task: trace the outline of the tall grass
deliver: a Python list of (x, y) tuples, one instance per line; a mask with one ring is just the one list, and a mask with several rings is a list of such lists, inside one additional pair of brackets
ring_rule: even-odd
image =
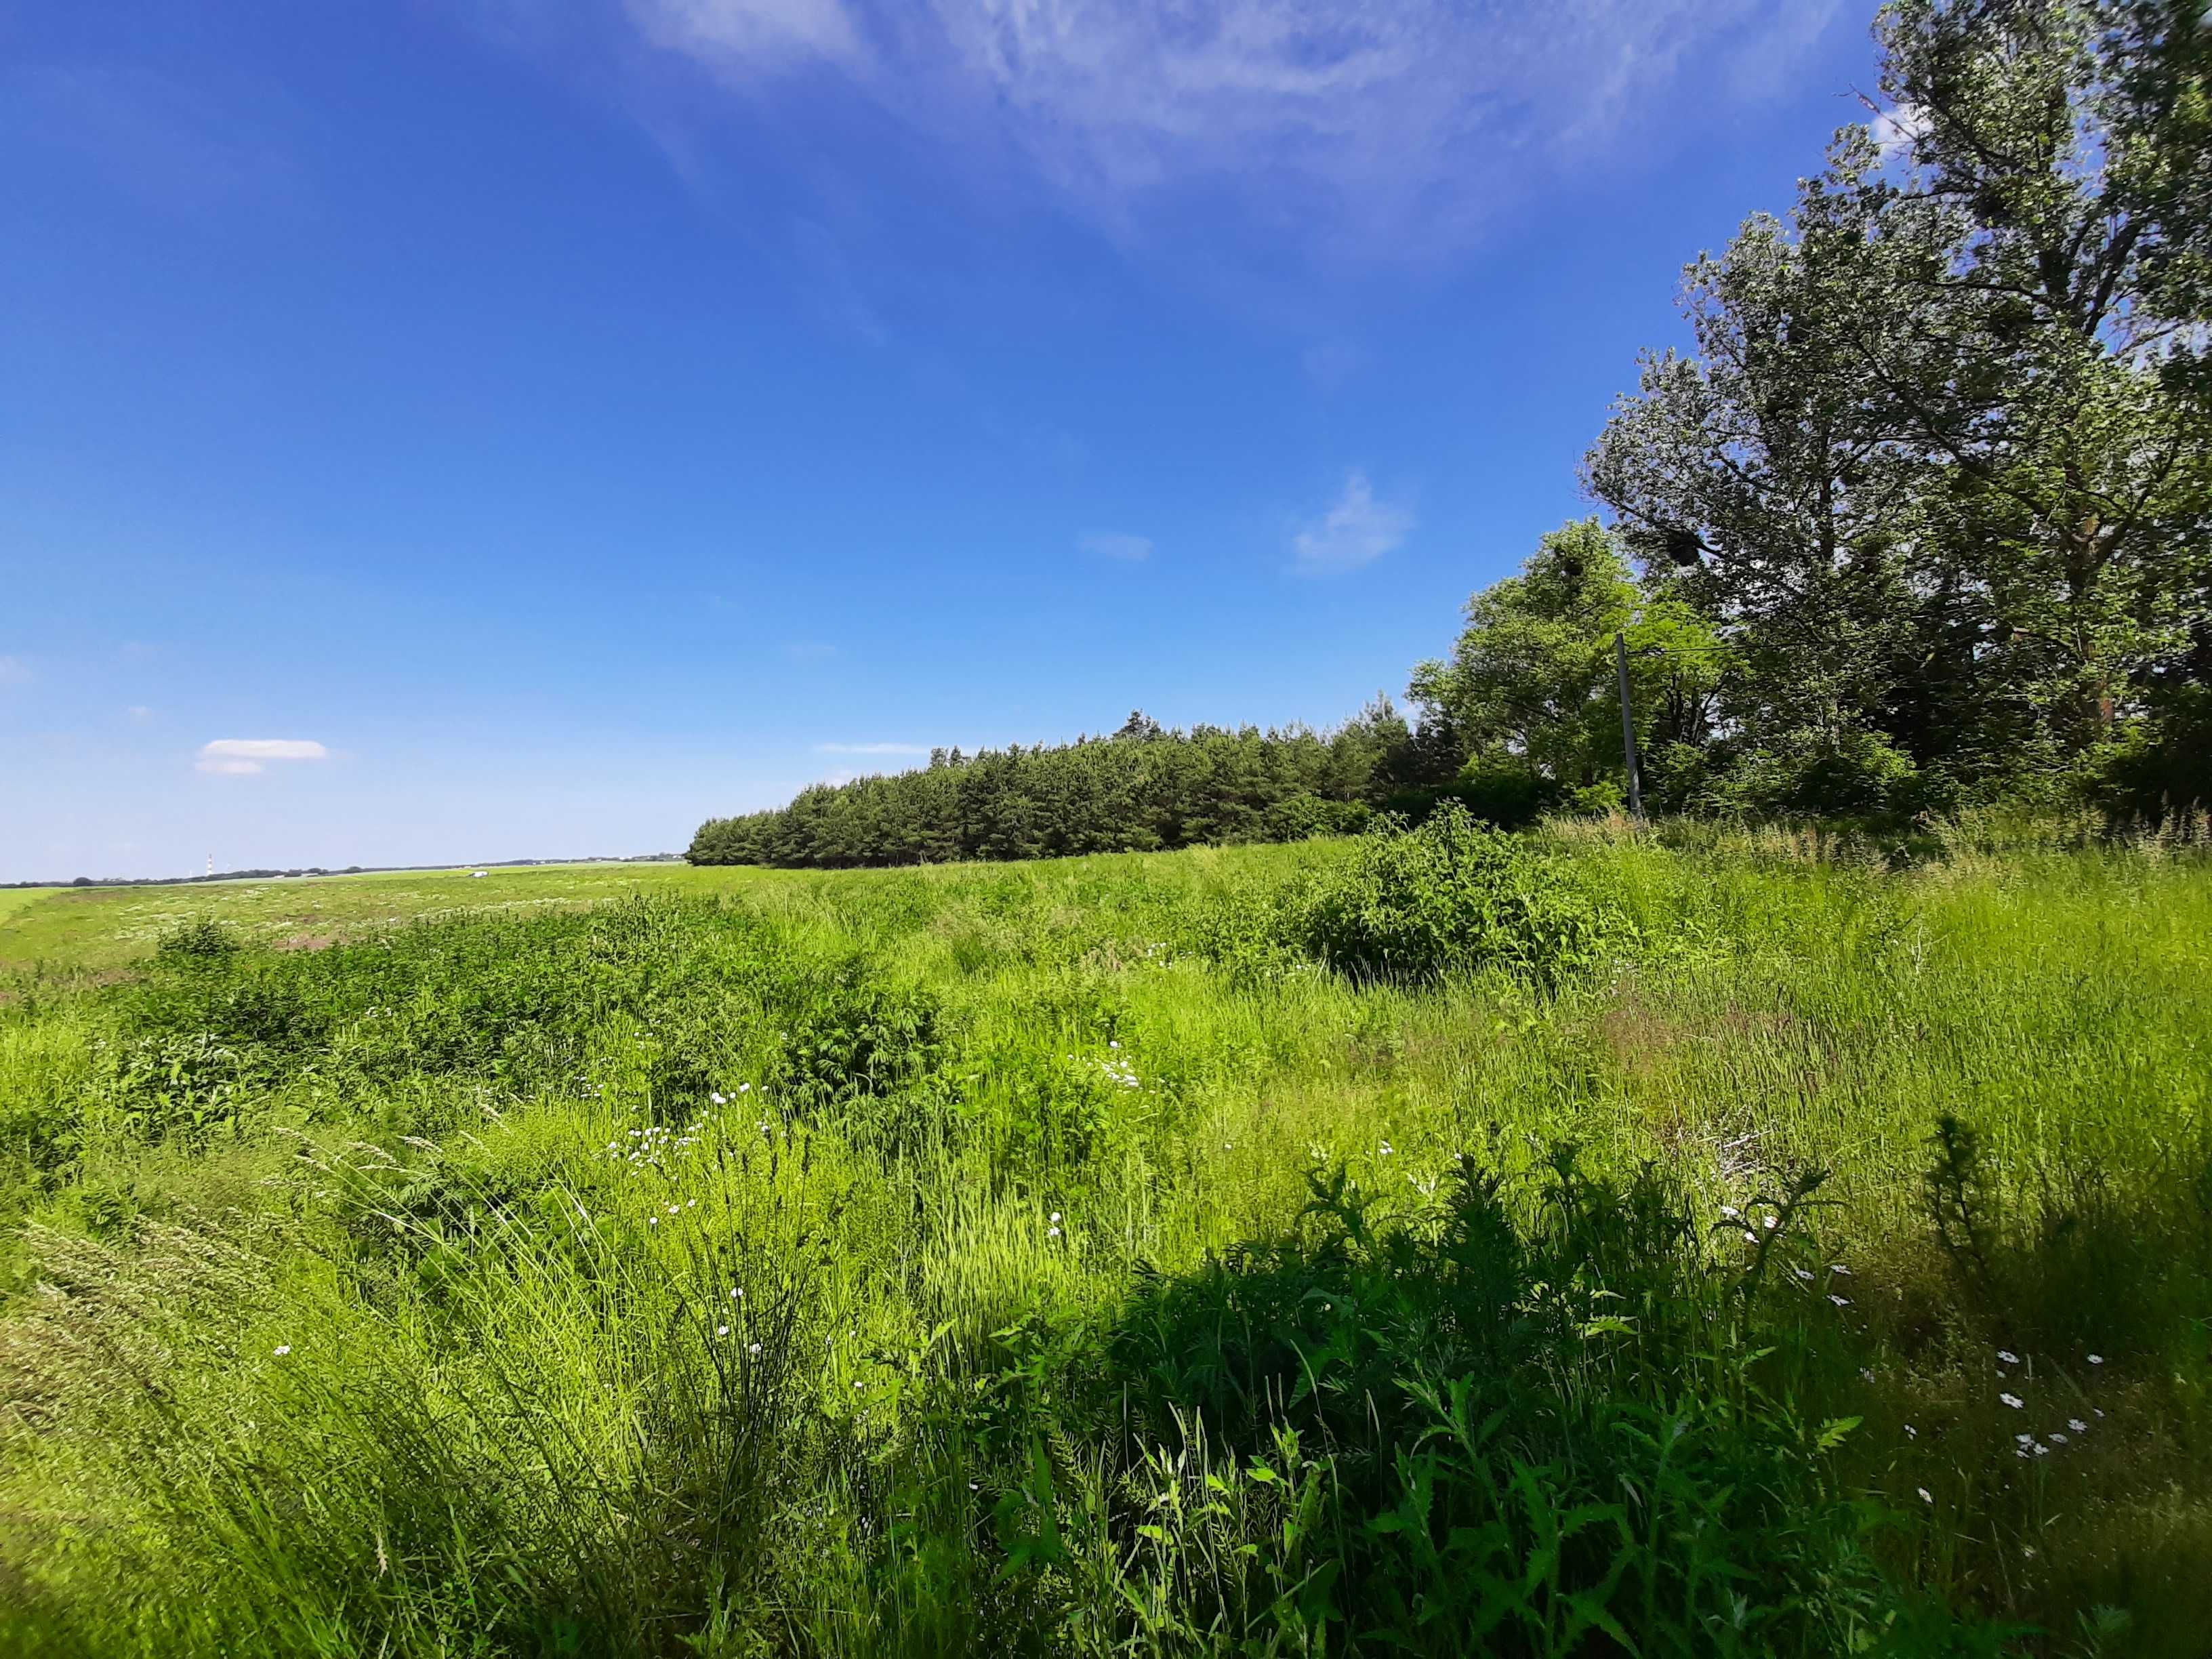
[(179, 929), (131, 977), (0, 1005), (0, 1115), (10, 1231), (0, 1317), (0, 1648), (27, 1653), (2197, 1653), (2210, 1606), (2211, 1074), (2203, 990), (2212, 960), (2212, 872), (2162, 850), (1959, 848), (1941, 857), (1790, 857), (1768, 847), (1668, 848), (1630, 832), (1553, 832), (1537, 865), (1480, 878), (1597, 918), (1553, 973), (1501, 951), (1416, 970), (1330, 969), (1330, 939), (1443, 937), (1391, 921), (1389, 854), (1326, 845), (747, 881), (741, 891), (441, 919), (307, 952)]

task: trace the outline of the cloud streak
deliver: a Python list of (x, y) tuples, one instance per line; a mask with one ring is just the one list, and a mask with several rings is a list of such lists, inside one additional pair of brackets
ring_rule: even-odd
[(1338, 574), (1362, 568), (1401, 545), (1413, 529), (1415, 519), (1408, 510), (1377, 500), (1364, 473), (1356, 470), (1349, 474), (1340, 495), (1320, 518), (1297, 531), (1292, 541), (1296, 570), (1307, 574)]
[(198, 771), (214, 775), (252, 775), (262, 772), (267, 763), (325, 760), (329, 750), (319, 741), (292, 739), (218, 739), (204, 744), (196, 763)]
[(1097, 556), (1125, 562), (1140, 562), (1148, 559), (1153, 551), (1153, 541), (1148, 537), (1120, 532), (1094, 531), (1081, 536), (1079, 545), (1084, 552)]
[(1203, 204), (1243, 210), (1254, 224), (1323, 238), (1340, 254), (1392, 260), (1465, 241), (1505, 203), (1527, 198), (1560, 171), (1614, 156), (1694, 100), (1767, 97), (1833, 15), (1839, 0), (1557, 0), (1536, 9), (1510, 0), (1411, 0), (1359, 9), (1318, 0), (629, 0), (625, 15), (647, 44), (691, 61), (730, 87), (755, 94), (804, 70), (828, 70), (921, 131), (1013, 158), (1096, 220), (1132, 232), (1151, 214)]

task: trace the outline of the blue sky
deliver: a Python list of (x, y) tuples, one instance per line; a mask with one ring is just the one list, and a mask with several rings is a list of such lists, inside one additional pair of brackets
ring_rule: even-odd
[(1869, 4), (1812, 0), (1416, 0), (1376, 8), (1274, 0), (385, 0), (118, 3), (0, 13), (0, 878), (185, 873), (203, 866), (412, 862), (675, 850), (702, 817), (776, 803), (809, 781), (909, 764), (908, 748), (1066, 739), (1143, 708), (1165, 722), (1334, 722), (1449, 645), (1461, 604), (1583, 502), (1575, 469), (1641, 347), (1679, 343), (1678, 268), (1756, 209), (1780, 210), (1874, 77)]

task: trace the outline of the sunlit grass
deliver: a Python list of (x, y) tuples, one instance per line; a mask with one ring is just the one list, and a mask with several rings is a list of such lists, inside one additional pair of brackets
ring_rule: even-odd
[[(248, 948), (100, 985), (37, 981), (0, 1011), (0, 1117), (9, 1146), (0, 1586), (22, 1652), (1337, 1651), (1389, 1626), (1403, 1650), (1462, 1651), (1489, 1557), (1423, 1553), (1388, 1522), (1414, 1480), (1527, 1565), (1548, 1502), (1638, 1504), (1651, 1479), (1619, 1437), (1679, 1419), (1697, 1452), (1667, 1503), (1711, 1505), (1700, 1553), (1600, 1521), (1491, 1639), (1498, 1653), (1614, 1651), (1568, 1613), (1608, 1572), (1644, 1652), (1884, 1650), (2195, 1653), (2212, 1530), (2204, 1312), (2211, 1275), (2211, 871), (2154, 853), (2008, 851), (1903, 868), (1723, 844), (1675, 852), (1617, 831), (1557, 835), (1576, 879), (1629, 924), (1602, 963), (1547, 991), (1502, 969), (1429, 988), (1337, 978), (1284, 934), (1285, 895), (1346, 859), (1343, 843), (842, 875), (590, 868), (87, 899), (39, 918), (48, 963), (110, 968), (190, 915), (224, 920)], [(1620, 1255), (1603, 1200), (1572, 1220), (1547, 1170), (1568, 1141), (1589, 1178), (1623, 1193), (1649, 1168), (1651, 1244)], [(1470, 1170), (1496, 1177), (1501, 1227), (1466, 1245)], [(1947, 1116), (1976, 1137), (1951, 1188), (1927, 1182)], [(1525, 1335), (1478, 1338), (1489, 1273), (1523, 1314)], [(1689, 1585), (1748, 1572), (1733, 1635)], [(1199, 1353), (1274, 1382), (1233, 1410)], [(1280, 1374), (1249, 1313), (1281, 1292)], [(332, 937), (283, 951), (303, 898)], [(1802, 1572), (1818, 1616), (1773, 1588)]]

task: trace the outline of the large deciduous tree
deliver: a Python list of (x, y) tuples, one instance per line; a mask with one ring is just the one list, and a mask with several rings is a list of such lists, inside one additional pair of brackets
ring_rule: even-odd
[(1696, 355), (1646, 356), (1638, 392), (1619, 404), (1585, 473), (1656, 578), (1715, 617), (1739, 649), (1725, 712), (1738, 775), (1772, 804), (1820, 805), (1899, 804), (1905, 770), (1944, 785), (2007, 784), (2100, 765), (2174, 708), (2204, 695), (2212, 490), (2212, 375), (2207, 373), (2209, 22), (2198, 0), (1896, 0), (1879, 21), (1887, 113), (1838, 135), (1824, 173), (1803, 185), (1790, 225), (1754, 217), (1721, 258), (1692, 264), (1685, 291)]

